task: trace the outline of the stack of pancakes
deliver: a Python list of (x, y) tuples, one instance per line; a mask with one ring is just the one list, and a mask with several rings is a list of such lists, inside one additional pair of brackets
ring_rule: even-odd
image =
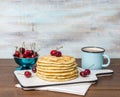
[(37, 70), (36, 75), (42, 79), (49, 81), (54, 81), (58, 82), (71, 80), (77, 78), (78, 76), (77, 64), (76, 63), (75, 58), (74, 58), (70, 56), (63, 56), (59, 57), (48, 55), (49, 56), (44, 56), (39, 58), (37, 62), (37, 68), (36, 66)]

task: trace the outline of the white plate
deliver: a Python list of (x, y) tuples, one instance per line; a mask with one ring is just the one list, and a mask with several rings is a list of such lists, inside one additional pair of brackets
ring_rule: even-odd
[[(14, 71), (14, 75), (15, 75), (18, 81), (23, 88), (27, 88), (40, 87), (49, 86), (58, 85), (73, 84), (80, 83), (93, 82), (97, 81), (98, 77), (97, 79), (97, 75), (102, 75), (103, 76), (107, 74), (112, 74), (113, 72), (113, 70), (107, 69), (103, 69), (101, 70), (91, 70), (91, 74), (90, 75), (86, 77), (81, 77), (79, 74), (78, 78), (77, 78), (73, 80), (62, 82), (51, 82), (43, 80), (38, 77), (37, 77), (35, 73), (34, 72), (33, 74), (31, 70), (28, 70), (32, 73), (32, 76), (30, 78), (26, 78), (24, 75), (24, 72), (27, 70), (20, 70)], [(82, 69), (78, 67), (79, 73), (81, 70)]]

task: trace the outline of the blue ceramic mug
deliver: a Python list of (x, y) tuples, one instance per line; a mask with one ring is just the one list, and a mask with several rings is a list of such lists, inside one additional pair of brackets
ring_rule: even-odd
[[(102, 69), (104, 67), (108, 67), (110, 64), (110, 60), (109, 56), (108, 56), (104, 54), (105, 50), (104, 48), (98, 47), (94, 47), (90, 46), (92, 47), (88, 46), (89, 47), (84, 47), (81, 49), (82, 53), (81, 66), (83, 67), (81, 68), (95, 70)], [(102, 63), (104, 62), (104, 57), (108, 58), (107, 59), (107, 63), (106, 64)]]

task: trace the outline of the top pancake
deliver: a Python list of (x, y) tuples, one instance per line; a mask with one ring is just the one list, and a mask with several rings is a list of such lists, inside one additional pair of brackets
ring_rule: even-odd
[(38, 66), (40, 62), (40, 65), (42, 62), (42, 65), (47, 65), (45, 64), (49, 65), (47, 64), (53, 64), (54, 65), (55, 63), (56, 67), (58, 65), (59, 66), (63, 65), (66, 66), (64, 65), (68, 66), (70, 64), (75, 62), (75, 58), (74, 58), (70, 56), (65, 56), (65, 55), (61, 57), (51, 56), (52, 55), (48, 55), (46, 56), (40, 57), (37, 62)]

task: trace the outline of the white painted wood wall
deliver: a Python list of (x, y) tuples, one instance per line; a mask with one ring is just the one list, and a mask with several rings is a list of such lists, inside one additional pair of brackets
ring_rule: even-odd
[(80, 49), (84, 46), (99, 46), (105, 48), (108, 55), (113, 58), (119, 58), (120, 56), (120, 0), (0, 0), (0, 58), (12, 58), (13, 53), (15, 49), (15, 46), (21, 46), (23, 41), (25, 41), (28, 46), (31, 42), (36, 42), (37, 46), (37, 48), (41, 48), (40, 55), (42, 56), (48, 54), (50, 50), (62, 45), (64, 46), (64, 48), (60, 50), (64, 53), (62, 54), (71, 55), (75, 57), (80, 59), (81, 55)]

